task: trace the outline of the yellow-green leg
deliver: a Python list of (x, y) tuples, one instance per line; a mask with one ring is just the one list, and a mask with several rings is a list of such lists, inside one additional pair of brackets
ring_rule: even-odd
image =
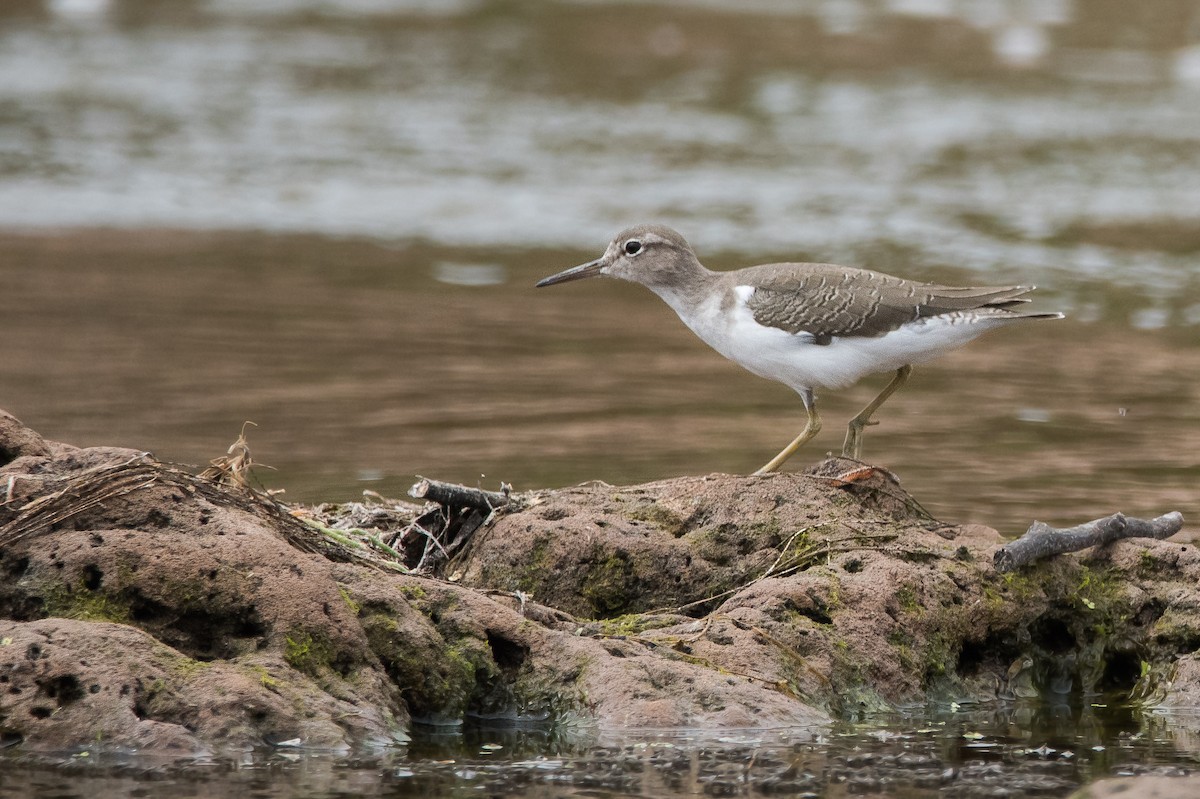
[(843, 449), (843, 457), (859, 459), (861, 454), (863, 429), (867, 426), (879, 423), (871, 421), (871, 417), (892, 394), (907, 382), (913, 371), (911, 365), (906, 365), (899, 368), (891, 380), (879, 394), (855, 417), (849, 422), (847, 434)]
[(807, 421), (805, 427), (795, 439), (777, 455), (766, 464), (754, 473), (759, 475), (774, 472), (803, 445), (817, 435), (822, 426), (820, 418), (815, 408), (815, 399), (810, 389), (801, 392), (807, 414)]

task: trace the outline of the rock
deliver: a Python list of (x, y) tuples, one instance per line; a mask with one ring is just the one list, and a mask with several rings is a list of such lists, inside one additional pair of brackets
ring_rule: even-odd
[(187, 657), (132, 626), (103, 622), (48, 618), (11, 625), (0, 647), (0, 683), (7, 694), (2, 705), (6, 734), (20, 735), (29, 746), (51, 748), (99, 743), (150, 751), (207, 752), (217, 746), (244, 747), (297, 738), (316, 748), (346, 749), (346, 724), (333, 721), (341, 714), (359, 715), (363, 710), (300, 681), (286, 680), (288, 668), (269, 657), (231, 661), (202, 661)]
[[(15, 477), (12, 499), (0, 508), (0, 734), (6, 742), (57, 748), (101, 742), (125, 747), (197, 751), (298, 741), (305, 746), (338, 750), (365, 743), (402, 741), (412, 720), (459, 724), (470, 716), (594, 725), (679, 726), (811, 725), (828, 717), (767, 686), (659, 654), (643, 646), (577, 636), (578, 623), (549, 608), (432, 579), (395, 574), (319, 555), (321, 534), (240, 491), (206, 485), (137, 451), (106, 448), (77, 449), (50, 443), (38, 448), (36, 434), (9, 427), (5, 436), (25, 451), (0, 468), (0, 485)], [(304, 532), (317, 542), (299, 549), (292, 545)]]
[[(582, 487), (541, 494), (533, 507), (504, 517), (479, 534), (463, 566), (465, 584), (524, 591), (553, 606), (611, 622), (587, 626), (589, 633), (638, 633), (641, 640), (657, 639), (689, 657), (785, 690), (836, 713), (850, 705), (882, 706), (923, 696), (931, 681), (956, 670), (963, 643), (990, 617), (984, 594), (996, 582), (987, 553), (1003, 541), (996, 531), (981, 527), (954, 528), (927, 518), (887, 473), (872, 472), (869, 484), (836, 480), (832, 475), (862, 466), (850, 461), (823, 463), (826, 474), (777, 474), (759, 477), (717, 476), (679, 478), (630, 488)], [(776, 576), (760, 579), (774, 565)]]
[(1123, 777), (1100, 780), (1083, 788), (1071, 795), (1070, 799), (1177, 799), (1184, 797), (1200, 796), (1200, 776), (1191, 775), (1175, 777), (1155, 776)]
[[(22, 500), (34, 485), (45, 491), (72, 479), (94, 493), (117, 481), (123, 466), (139, 469), (131, 486), (54, 512), (47, 525), (29, 527), (29, 512), (2, 520), (0, 568), (8, 577), (0, 587), (0, 617), (20, 624), (2, 635), (13, 643), (0, 647), (0, 678), (8, 682), (8, 695), (0, 700), (0, 726), (32, 744), (82, 744), (98, 740), (131, 747), (242, 747), (299, 737), (310, 746), (335, 749), (370, 740), (390, 740), (409, 721), (397, 688), (380, 673), (355, 616), (330, 574), (333, 564), (320, 556), (293, 550), (268, 524), (233, 501), (223, 506), (171, 479), (141, 453), (103, 448), (80, 450), (61, 448), (46, 456), (18, 458), (0, 471), (0, 480), (19, 469), (32, 477), (18, 481)], [(44, 716), (47, 676), (88, 688), (77, 700), (52, 706), (54, 712)], [(78, 496), (69, 490), (62, 502)]]
[(1200, 647), (1200, 549), (1169, 541), (1135, 540), (1044, 561), (1009, 575), (995, 573), (991, 556), (1004, 541), (996, 531), (979, 525), (951, 526), (930, 518), (888, 472), (836, 457), (807, 472), (745, 477), (720, 475), (680, 478), (631, 487), (586, 486), (533, 494), (528, 506), (477, 532), (469, 552), (457, 564), (467, 585), (527, 593), (542, 602), (594, 620), (583, 627), (591, 635), (628, 637), (782, 690), (834, 714), (930, 699), (989, 702), (1057, 693), (1097, 692), (1186, 704), (1200, 699), (1200, 681), (1182, 660), (1174, 677), (1175, 659)]
[(1002, 576), (990, 566), (1001, 536), (987, 527), (946, 525), (929, 517), (888, 472), (841, 459), (825, 461), (806, 474), (688, 477), (629, 487), (591, 487), (531, 493), (475, 531), (447, 569), (461, 574), (459, 582), (400, 573), (258, 495), (206, 481), (131, 449), (71, 447), (47, 441), (0, 414), (0, 576), (0, 742), (59, 748), (104, 742), (137, 749), (196, 751), (296, 744), (331, 750), (404, 740), (412, 723), (462, 724), (473, 719), (581, 727), (806, 727), (826, 724), (832, 716), (934, 698), (990, 702), (1051, 693), (1105, 692), (1183, 706), (1200, 701), (1200, 556), (1194, 546), (1162, 541), (1123, 541), (1103, 550), (1060, 557)]
[(413, 715), (429, 722), (460, 718), (465, 714), (532, 719), (555, 718), (573, 723), (594, 723), (604, 727), (735, 727), (759, 724), (803, 726), (826, 722), (827, 716), (763, 685), (665, 657), (646, 647), (627, 641), (608, 641), (575, 635), (577, 624), (558, 630), (530, 622), (530, 607), (523, 616), (517, 599), (488, 596), (450, 583), (409, 577), (381, 576), (359, 568), (342, 565), (334, 573), (361, 608), (358, 618), (393, 682), (402, 686)]
[[(865, 483), (840, 486), (828, 475), (785, 473), (750, 477), (719, 475), (680, 478), (631, 487), (581, 487), (538, 493), (534, 504), (522, 512), (502, 517), (490, 530), (480, 532), (464, 568), (463, 584), (536, 591), (543, 602), (586, 618), (604, 618), (697, 602), (748, 582), (765, 572), (786, 545), (797, 551), (820, 538), (817, 533), (840, 520), (861, 525), (857, 534), (865, 542), (874, 534), (891, 540), (920, 523), (918, 506), (890, 479), (882, 487)], [(1001, 542), (994, 530), (987, 544)], [(861, 465), (844, 459), (841, 464), (854, 468)]]
[(43, 438), (38, 434), (25, 426), (15, 417), (5, 411), (0, 410), (0, 466), (5, 466), (18, 458), (28, 456), (43, 456), (49, 454), (49, 447)]

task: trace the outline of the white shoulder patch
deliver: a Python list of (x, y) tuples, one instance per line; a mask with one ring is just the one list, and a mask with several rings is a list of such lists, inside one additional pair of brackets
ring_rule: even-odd
[(737, 285), (733, 290), (736, 297), (740, 300), (743, 305), (747, 303), (756, 290), (754, 286), (746, 285)]

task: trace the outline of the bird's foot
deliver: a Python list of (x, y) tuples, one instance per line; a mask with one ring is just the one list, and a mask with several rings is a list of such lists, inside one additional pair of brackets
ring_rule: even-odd
[(841, 456), (857, 460), (861, 460), (862, 434), (865, 427), (878, 425), (879, 421), (856, 418), (849, 422), (845, 441)]

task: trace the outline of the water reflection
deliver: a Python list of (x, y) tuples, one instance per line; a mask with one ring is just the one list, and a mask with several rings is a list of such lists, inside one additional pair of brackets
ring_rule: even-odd
[(307, 797), (366, 796), (469, 796), (484, 790), (490, 796), (651, 796), (776, 794), (825, 796), (881, 792), (909, 797), (993, 796), (999, 787), (1037, 795), (1064, 796), (1078, 786), (1106, 776), (1126, 774), (1186, 774), (1195, 769), (1197, 757), (1191, 719), (1098, 705), (1082, 709), (1028, 703), (984, 710), (947, 710), (872, 717), (828, 729), (628, 732), (561, 737), (532, 731), (464, 729), (454, 736), (417, 734), (406, 751), (363, 753), (338, 760), (319, 753), (275, 751), (204, 761), (163, 760), (91, 750), (60, 758), (28, 756), (3, 759), (7, 788), (30, 795), (83, 796), (71, 786), (83, 784), (91, 798), (140, 795), (150, 786), (182, 797), (240, 795)]

